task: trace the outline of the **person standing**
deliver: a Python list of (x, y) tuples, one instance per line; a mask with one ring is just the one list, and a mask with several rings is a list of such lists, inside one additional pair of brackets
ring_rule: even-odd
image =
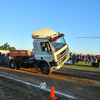
[(93, 68), (93, 57), (91, 57), (91, 62)]
[(95, 59), (95, 67), (97, 67), (98, 60), (96, 56)]

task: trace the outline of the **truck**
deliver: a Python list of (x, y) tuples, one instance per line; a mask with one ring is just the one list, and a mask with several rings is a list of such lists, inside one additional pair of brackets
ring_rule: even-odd
[(33, 32), (32, 33), (33, 42), (34, 56), (31, 56), (30, 51), (28, 50), (12, 50), (10, 51), (10, 55), (11, 59), (9, 64), (12, 69), (20, 69), (21, 67), (26, 68), (31, 68), (40, 69), (43, 74), (47, 74), (47, 75), (58, 69), (60, 69), (69, 58), (69, 47), (67, 43), (66, 43), (64, 38), (64, 34), (59, 32), (58, 33), (48, 28), (44, 28), (37, 30)]

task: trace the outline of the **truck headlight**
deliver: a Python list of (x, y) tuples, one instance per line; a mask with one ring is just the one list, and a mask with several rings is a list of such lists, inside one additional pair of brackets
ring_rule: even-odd
[(58, 60), (58, 56), (56, 54), (56, 60)]

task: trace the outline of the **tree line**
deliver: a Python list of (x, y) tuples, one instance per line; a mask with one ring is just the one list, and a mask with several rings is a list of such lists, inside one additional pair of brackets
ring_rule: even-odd
[(12, 46), (11, 48), (10, 45), (5, 46), (1, 45), (3, 46), (0, 46), (0, 50), (16, 50), (16, 48)]

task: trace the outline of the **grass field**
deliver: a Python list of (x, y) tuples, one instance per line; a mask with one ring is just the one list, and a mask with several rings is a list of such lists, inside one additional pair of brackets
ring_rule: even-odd
[(100, 68), (94, 67), (91, 66), (91, 63), (87, 64), (86, 65), (84, 61), (79, 61), (78, 63), (74, 63), (74, 65), (69, 65), (65, 64), (62, 68), (64, 68), (72, 70), (87, 71), (90, 72), (100, 73)]

